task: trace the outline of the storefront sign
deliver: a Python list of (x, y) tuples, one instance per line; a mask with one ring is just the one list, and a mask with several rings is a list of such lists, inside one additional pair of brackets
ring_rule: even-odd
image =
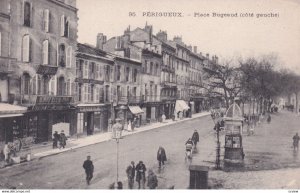
[(72, 97), (66, 96), (68, 97), (64, 97), (50, 96), (37, 96), (36, 103), (37, 104), (70, 104), (72, 100)]
[(107, 109), (106, 107), (100, 106), (82, 106), (80, 107), (79, 108), (79, 112), (91, 112), (102, 111), (106, 111)]

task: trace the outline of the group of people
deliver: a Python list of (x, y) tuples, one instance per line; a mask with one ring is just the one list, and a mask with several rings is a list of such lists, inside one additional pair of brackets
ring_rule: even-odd
[(195, 130), (191, 138), (189, 138), (185, 144), (186, 146), (186, 158), (189, 158), (189, 160), (192, 156), (193, 150), (196, 149), (197, 144), (199, 141), (199, 132), (198, 134), (197, 130)]
[(59, 145), (59, 149), (64, 148), (65, 148), (66, 144), (67, 138), (64, 132), (64, 131), (63, 129), (59, 135), (57, 131), (54, 132), (53, 137), (53, 149), (58, 148), (58, 144)]
[[(146, 169), (147, 171), (145, 164), (144, 165), (143, 161), (139, 161), (139, 162), (135, 167), (135, 165), (134, 161), (131, 161), (131, 164), (127, 167), (126, 172), (128, 180), (128, 187), (129, 189), (133, 189), (134, 185), (134, 179), (135, 177), (137, 184), (138, 182), (138, 189), (145, 189), (146, 177)], [(149, 187), (149, 189), (154, 189), (158, 186), (158, 182), (157, 177), (154, 172), (150, 169), (149, 168), (147, 179), (147, 187)]]

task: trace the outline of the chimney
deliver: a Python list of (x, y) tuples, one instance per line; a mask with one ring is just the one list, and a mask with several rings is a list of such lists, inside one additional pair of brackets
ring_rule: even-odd
[(197, 53), (197, 46), (194, 46), (193, 49), (194, 49), (194, 53)]
[(182, 43), (182, 37), (176, 36), (173, 38), (173, 42), (174, 41), (178, 43)]
[(216, 55), (215, 60), (216, 58), (216, 62), (218, 65), (218, 57)]
[(97, 38), (97, 42), (96, 47), (99, 49), (103, 50), (103, 46), (106, 42), (107, 41), (107, 37), (102, 33), (98, 33)]
[(198, 53), (201, 55), (199, 56), (202, 56), (202, 52)]
[(191, 51), (192, 51), (192, 46), (190, 45), (186, 47)]
[(160, 30), (156, 35), (158, 39), (162, 40), (163, 41), (167, 41), (167, 31), (162, 31)]
[(209, 58), (209, 54), (207, 52), (206, 57), (208, 60)]

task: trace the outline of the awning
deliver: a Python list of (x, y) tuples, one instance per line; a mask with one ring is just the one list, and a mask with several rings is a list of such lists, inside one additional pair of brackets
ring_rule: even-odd
[(2, 114), (1, 116), (0, 114), (0, 118), (4, 118), (15, 117), (23, 116), (23, 114)]
[(20, 106), (16, 105), (12, 105), (7, 103), (0, 103), (0, 115), (13, 114), (21, 114), (26, 112), (27, 110), (27, 108), (25, 107)]
[(189, 107), (184, 100), (177, 100), (175, 106), (175, 110), (176, 112), (183, 111), (190, 109)]
[(133, 115), (134, 114), (141, 114), (145, 112), (138, 106), (129, 106), (129, 108)]

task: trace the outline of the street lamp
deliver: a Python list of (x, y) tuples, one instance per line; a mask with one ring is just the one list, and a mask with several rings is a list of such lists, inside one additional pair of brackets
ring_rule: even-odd
[(118, 168), (119, 170), (118, 166), (119, 158), (119, 140), (121, 139), (122, 135), (122, 131), (123, 127), (122, 126), (119, 122), (120, 121), (123, 119), (117, 118), (116, 121), (117, 121), (113, 127), (112, 129), (113, 131), (113, 139), (117, 140), (116, 141), (117, 149), (117, 175), (116, 179), (117, 181), (115, 182), (118, 182), (119, 173)]

